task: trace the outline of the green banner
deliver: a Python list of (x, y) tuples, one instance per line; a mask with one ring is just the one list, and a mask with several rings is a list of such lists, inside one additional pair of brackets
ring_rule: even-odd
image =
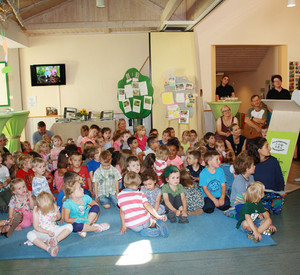
[(298, 133), (292, 132), (270, 131), (268, 131), (267, 138), (269, 144), (271, 148), (271, 155), (277, 158), (278, 161), (281, 167), (281, 168), (285, 182), (287, 181), (287, 179), (291, 162), (293, 157), (295, 145), (296, 141), (297, 141)]

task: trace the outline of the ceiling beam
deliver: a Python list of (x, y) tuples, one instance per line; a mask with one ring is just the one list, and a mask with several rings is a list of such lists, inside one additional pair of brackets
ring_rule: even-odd
[(24, 24), (19, 12), (12, 1), (13, 0), (7, 0), (8, 5), (10, 6), (12, 10), (15, 15), (15, 16), (19, 23), (23, 28), (25, 28)]
[(158, 29), (158, 31), (159, 31), (163, 30), (165, 25), (164, 26), (164, 21), (168, 21), (174, 13), (179, 6), (181, 4), (182, 0), (169, 0), (165, 8), (162, 13), (160, 20), (160, 25)]

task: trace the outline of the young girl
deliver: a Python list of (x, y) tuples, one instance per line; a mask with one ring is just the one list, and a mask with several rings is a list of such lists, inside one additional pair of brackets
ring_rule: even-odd
[(163, 200), (166, 208), (167, 216), (171, 223), (177, 222), (177, 217), (179, 217), (179, 223), (188, 223), (187, 212), (187, 204), (183, 186), (180, 183), (180, 176), (179, 169), (175, 166), (168, 166), (164, 171), (164, 175), (165, 183), (162, 188)]
[(118, 156), (117, 165), (115, 166), (118, 171), (119, 171), (122, 176), (124, 176), (127, 170), (127, 158), (130, 156), (132, 156), (132, 151), (128, 149), (122, 149), (119, 154)]
[(32, 149), (29, 141), (25, 141), (21, 143), (22, 147), (22, 150), (24, 154), (27, 154), (32, 151)]
[(141, 187), (141, 191), (144, 193), (150, 204), (156, 211), (159, 215), (161, 215), (165, 214), (165, 208), (161, 203), (160, 205), (161, 199), (161, 189), (156, 186), (157, 180), (157, 176), (153, 169), (147, 169), (141, 174), (141, 178), (144, 186)]
[(194, 185), (193, 179), (190, 174), (186, 169), (181, 169), (180, 172), (180, 182), (181, 184), (184, 188), (185, 198), (186, 196), (187, 210), (189, 215), (201, 215), (203, 212), (202, 207), (203, 209), (204, 203), (204, 199), (202, 193), (199, 189), (195, 188)]
[(101, 133), (102, 131), (102, 137), (103, 135), (105, 145), (104, 146), (104, 150), (106, 150), (112, 147), (111, 133), (111, 129), (107, 127), (103, 127), (105, 128), (102, 128)]
[(60, 226), (56, 225), (56, 221), (60, 219), (61, 215), (53, 197), (49, 193), (45, 192), (41, 192), (36, 198), (37, 206), (34, 207), (33, 214), (33, 226), (34, 230), (28, 232), (27, 237), (29, 241), (38, 247), (48, 252), (51, 256), (56, 257), (59, 250), (58, 243), (62, 240), (66, 238), (73, 230), (73, 226), (69, 224)]
[(122, 132), (122, 144), (120, 148), (121, 149), (130, 149), (130, 148), (127, 141), (128, 141), (128, 139), (131, 135), (131, 134), (129, 130), (126, 130)]
[(85, 143), (88, 141), (92, 142), (94, 146), (95, 144), (96, 146), (96, 142), (95, 140), (98, 136), (99, 131), (95, 128), (90, 128), (89, 132), (87, 136), (82, 138), (81, 143), (81, 152), (83, 152)]
[(57, 162), (59, 153), (64, 149), (65, 149), (62, 145), (63, 142), (61, 137), (58, 135), (56, 135), (52, 137), (52, 139), (53, 147), (50, 152), (50, 157), (52, 161), (52, 169), (55, 170), (57, 169)]
[(45, 161), (49, 160), (48, 159), (49, 153), (49, 145), (46, 141), (42, 140), (40, 140), (40, 142), (39, 140), (35, 146), (34, 151), (38, 153), (43, 159)]
[(64, 183), (63, 178), (64, 174), (68, 171), (68, 166), (69, 162), (68, 151), (64, 150), (63, 150), (59, 153), (58, 158), (58, 160), (57, 169), (54, 174), (55, 183), (56, 189), (58, 193), (62, 190), (63, 184)]
[(120, 151), (120, 148), (122, 144), (123, 136), (123, 131), (121, 130), (117, 130), (117, 132), (116, 130), (112, 139), (113, 141), (113, 147), (114, 147), (116, 151)]
[(225, 144), (223, 140), (217, 140), (215, 143), (215, 147), (217, 152), (219, 153), (221, 157), (220, 158), (221, 164), (223, 161), (223, 157), (226, 156), (225, 148)]
[(73, 227), (73, 232), (77, 232), (82, 238), (86, 237), (87, 232), (101, 232), (109, 229), (110, 225), (107, 223), (95, 224), (98, 218), (100, 213), (100, 209), (98, 204), (89, 196), (84, 194), (83, 189), (80, 184), (80, 181), (76, 180), (70, 180), (65, 182), (64, 186), (65, 200), (63, 204), (63, 220), (67, 223), (72, 223)]
[(173, 138), (174, 139), (169, 140), (168, 145), (169, 151), (169, 155), (167, 161), (167, 165), (170, 166), (170, 165), (175, 166), (179, 169), (181, 169), (183, 166), (183, 162), (181, 158), (177, 155), (179, 148), (179, 143), (177, 139)]
[(88, 136), (89, 132), (89, 127), (86, 125), (82, 125), (81, 128), (80, 133), (82, 134), (78, 137), (77, 142), (77, 147), (81, 148), (81, 142), (83, 138)]
[(241, 231), (247, 233), (247, 238), (255, 242), (259, 242), (262, 238), (261, 234), (270, 235), (276, 232), (276, 226), (272, 225), (272, 221), (269, 214), (265, 209), (261, 201), (264, 196), (265, 186), (260, 182), (257, 181), (250, 184), (247, 188), (245, 195), (245, 199), (246, 203), (242, 207), (240, 213), (238, 222), (235, 228), (240, 228)]
[(42, 140), (48, 143), (50, 149), (51, 147), (52, 149), (53, 145), (51, 141), (51, 136), (48, 134), (44, 134), (42, 138)]
[(21, 230), (22, 228), (26, 228), (30, 226), (31, 226), (33, 217), (32, 216), (32, 210), (34, 206), (34, 201), (31, 195), (31, 192), (27, 190), (26, 184), (25, 184), (24, 180), (17, 178), (11, 182), (10, 187), (11, 191), (13, 195), (9, 203), (9, 218), (13, 217), (15, 213), (19, 213), (23, 215), (23, 220), (16, 229), (17, 230)]
[(190, 138), (190, 131), (186, 130), (184, 132), (183, 130), (182, 137), (181, 145), (183, 148), (184, 152), (184, 154), (191, 145)]
[(143, 151), (145, 151), (145, 149), (147, 141), (148, 138), (144, 135), (146, 135), (146, 128), (142, 125), (138, 125), (136, 128), (136, 136), (138, 143), (138, 147)]
[(142, 171), (148, 169), (153, 169), (156, 158), (156, 154), (152, 153), (151, 153), (147, 155), (144, 160), (142, 164)]
[(157, 183), (160, 188), (163, 185), (162, 174), (165, 169), (167, 166), (167, 162), (166, 162), (168, 158), (169, 152), (168, 146), (164, 145), (160, 145), (156, 152), (156, 157), (155, 161), (153, 165), (153, 168), (156, 173), (158, 178)]

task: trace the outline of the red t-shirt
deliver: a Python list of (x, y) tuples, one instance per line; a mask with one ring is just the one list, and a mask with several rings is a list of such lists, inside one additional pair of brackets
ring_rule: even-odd
[(139, 140), (141, 139), (137, 136), (136, 136), (138, 143), (138, 147), (143, 151), (145, 151), (145, 149), (147, 141), (148, 138), (145, 136), (142, 137), (142, 140)]
[(27, 172), (22, 169), (19, 169), (16, 174), (16, 178), (20, 178), (24, 180), (26, 184), (28, 190), (31, 191), (32, 191), (32, 182), (34, 175), (34, 173), (32, 169), (28, 169), (30, 170)]
[[(88, 178), (89, 180), (90, 176), (88, 172), (88, 168), (85, 166), (81, 166), (81, 168), (79, 172), (77, 172), (82, 179), (81, 187), (88, 190), (89, 188), (87, 180)], [(74, 171), (73, 168), (68, 169), (71, 171)]]

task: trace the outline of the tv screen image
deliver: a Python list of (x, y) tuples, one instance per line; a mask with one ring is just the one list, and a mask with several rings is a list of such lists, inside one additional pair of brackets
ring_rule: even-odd
[(38, 86), (57, 85), (64, 85), (66, 84), (65, 71), (65, 64), (45, 64), (41, 65), (31, 65), (31, 80), (32, 86)]

